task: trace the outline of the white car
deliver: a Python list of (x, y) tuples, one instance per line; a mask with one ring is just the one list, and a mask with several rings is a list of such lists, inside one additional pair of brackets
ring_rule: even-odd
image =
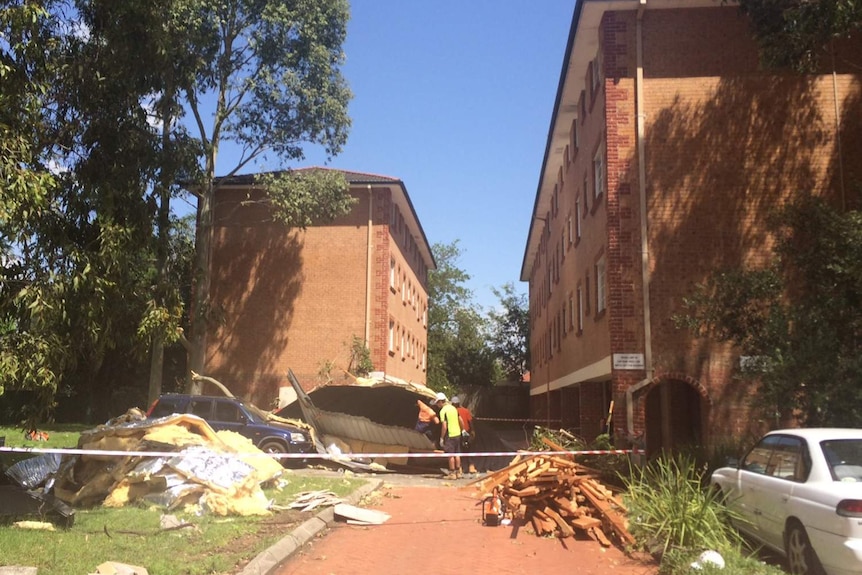
[(734, 522), (735, 527), (758, 542), (785, 555), (791, 574), (798, 575), (846, 575), (862, 573), (862, 429), (811, 428), (778, 430), (768, 433), (747, 453), (737, 466), (718, 468), (711, 476), (711, 484), (720, 490), (729, 507), (738, 517)]

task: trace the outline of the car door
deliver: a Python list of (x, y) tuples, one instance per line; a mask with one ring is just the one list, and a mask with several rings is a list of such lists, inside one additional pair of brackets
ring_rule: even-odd
[(254, 440), (254, 437), (250, 436), (247, 429), (248, 418), (234, 401), (229, 400), (214, 399), (214, 408), (211, 425), (214, 429), (221, 430), (229, 430), (240, 434)]
[(200, 417), (209, 423), (212, 428), (212, 422), (213, 402), (211, 398), (199, 397), (192, 397), (189, 401), (187, 412)]
[(772, 453), (781, 437), (775, 436), (765, 436), (747, 453), (740, 464), (738, 474), (738, 489), (731, 504), (732, 508), (737, 512), (742, 519), (742, 523), (737, 522), (737, 527), (757, 539), (763, 541), (762, 524), (760, 520), (763, 492), (768, 486), (767, 470)]
[(784, 548), (783, 534), (786, 520), (788, 516), (794, 489), (800, 482), (805, 480), (807, 475), (806, 456), (806, 447), (803, 439), (792, 436), (773, 436), (779, 439), (774, 445), (766, 471), (760, 479), (758, 498), (758, 516), (760, 536), (767, 545), (778, 548)]

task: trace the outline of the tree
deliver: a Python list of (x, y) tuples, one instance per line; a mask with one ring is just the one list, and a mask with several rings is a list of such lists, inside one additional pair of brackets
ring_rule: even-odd
[(732, 342), (751, 360), (746, 364), (745, 374), (754, 377), (759, 387), (760, 404), (767, 416), (794, 417), (811, 426), (862, 426), (862, 360), (859, 351), (862, 340), (862, 214), (857, 211), (837, 212), (821, 200), (805, 197), (778, 211), (773, 224), (778, 238), (773, 265), (764, 269), (729, 270), (715, 274), (697, 288), (685, 302), (687, 314), (675, 319), (699, 335)]
[(428, 337), (428, 368), (427, 385), (435, 390), (453, 392), (468, 385), (491, 385), (499, 379), (499, 369), (493, 353), (487, 344), (487, 325), (478, 308), (473, 302), (473, 294), (464, 284), (470, 279), (469, 275), (456, 265), (461, 254), (457, 240), (449, 244), (434, 244), (431, 249), (438, 268), (429, 273), (428, 282), (429, 314)]
[[(316, 2), (265, 0), (161, 0), (157, 2), (79, 0), (78, 5), (88, 29), (98, 31), (99, 43), (118, 58), (139, 57), (146, 64), (138, 76), (141, 85), (154, 95), (152, 109), (162, 128), (160, 169), (154, 187), (158, 202), (157, 283), (149, 316), (166, 320), (160, 324), (150, 321), (153, 352), (150, 394), (158, 393), (161, 344), (175, 336), (179, 322), (172, 304), (176, 299), (166, 280), (169, 199), (178, 175), (197, 201), (193, 300), (190, 312), (191, 331), (187, 340), (190, 370), (203, 371), (208, 326), (219, 315), (210, 302), (210, 270), (214, 197), (222, 178), (215, 175), (221, 145), (231, 141), (241, 152), (236, 164), (223, 173), (226, 178), (271, 153), (280, 162), (302, 159), (304, 144), (319, 144), (331, 156), (338, 152), (346, 139), (349, 122), (345, 108), (351, 95), (339, 71), (348, 15), (347, 0), (325, 0)], [(267, 190), (265, 201), (273, 208), (274, 218), (289, 227), (302, 227), (346, 213), (352, 203), (344, 178), (334, 174), (304, 173), (299, 175), (281, 172), (255, 182)], [(197, 154), (198, 170), (170, 164), (171, 158), (187, 158), (188, 152)], [(182, 120), (187, 116), (196, 135), (191, 138)], [(190, 381), (191, 392), (200, 390)]]
[[(207, 329), (213, 315), (210, 299), (214, 196), (217, 190), (216, 166), (221, 143), (236, 143), (242, 152), (237, 164), (224, 175), (231, 176), (256, 159), (272, 152), (281, 162), (303, 159), (303, 143), (320, 144), (329, 155), (336, 155), (346, 140), (349, 124), (346, 105), (351, 95), (338, 69), (343, 59), (341, 47), (345, 37), (348, 8), (346, 0), (295, 1), (267, 0), (187, 0), (175, 2), (168, 26), (174, 30), (174, 54), (186, 53), (198, 56), (191, 73), (177, 77), (178, 91), (191, 114), (203, 152), (201, 177), (189, 187), (197, 198), (195, 282), (189, 356), (189, 369), (199, 371), (203, 369)], [(263, 183), (278, 220), (289, 226), (303, 227), (316, 219), (329, 219), (347, 212), (351, 204), (345, 181), (330, 174), (288, 175), (271, 176)], [(210, 115), (207, 107), (208, 101), (214, 104)]]
[(761, 49), (761, 56), (767, 64), (778, 67), (786, 67), (805, 72), (814, 70), (825, 58), (828, 62), (830, 44), (833, 40), (847, 37), (862, 26), (862, 0), (739, 0), (740, 8), (751, 20), (754, 32)]
[(500, 302), (501, 310), (493, 309), (489, 311), (490, 326), (489, 343), (502, 367), (504, 373), (510, 378), (516, 381), (522, 381), (529, 368), (530, 360), (529, 340), (530, 334), (529, 306), (526, 294), (522, 293), (517, 293), (512, 283), (507, 283), (498, 289), (494, 287), (493, 292)]

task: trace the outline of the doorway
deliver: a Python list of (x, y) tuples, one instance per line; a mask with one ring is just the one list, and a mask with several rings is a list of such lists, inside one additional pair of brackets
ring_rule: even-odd
[(646, 437), (646, 454), (649, 459), (663, 451), (671, 451), (702, 444), (703, 434), (703, 398), (697, 389), (684, 380), (667, 380), (659, 383), (651, 388), (646, 396), (645, 407)]

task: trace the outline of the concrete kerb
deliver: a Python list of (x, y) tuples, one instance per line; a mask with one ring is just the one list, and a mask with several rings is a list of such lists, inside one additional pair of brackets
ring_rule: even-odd
[[(335, 522), (334, 508), (328, 507), (298, 526), (289, 534), (256, 556), (238, 575), (269, 575), (298, 549), (310, 540)], [(346, 502), (356, 506), (362, 499), (382, 486), (384, 482), (382, 479), (371, 479), (345, 498)]]

